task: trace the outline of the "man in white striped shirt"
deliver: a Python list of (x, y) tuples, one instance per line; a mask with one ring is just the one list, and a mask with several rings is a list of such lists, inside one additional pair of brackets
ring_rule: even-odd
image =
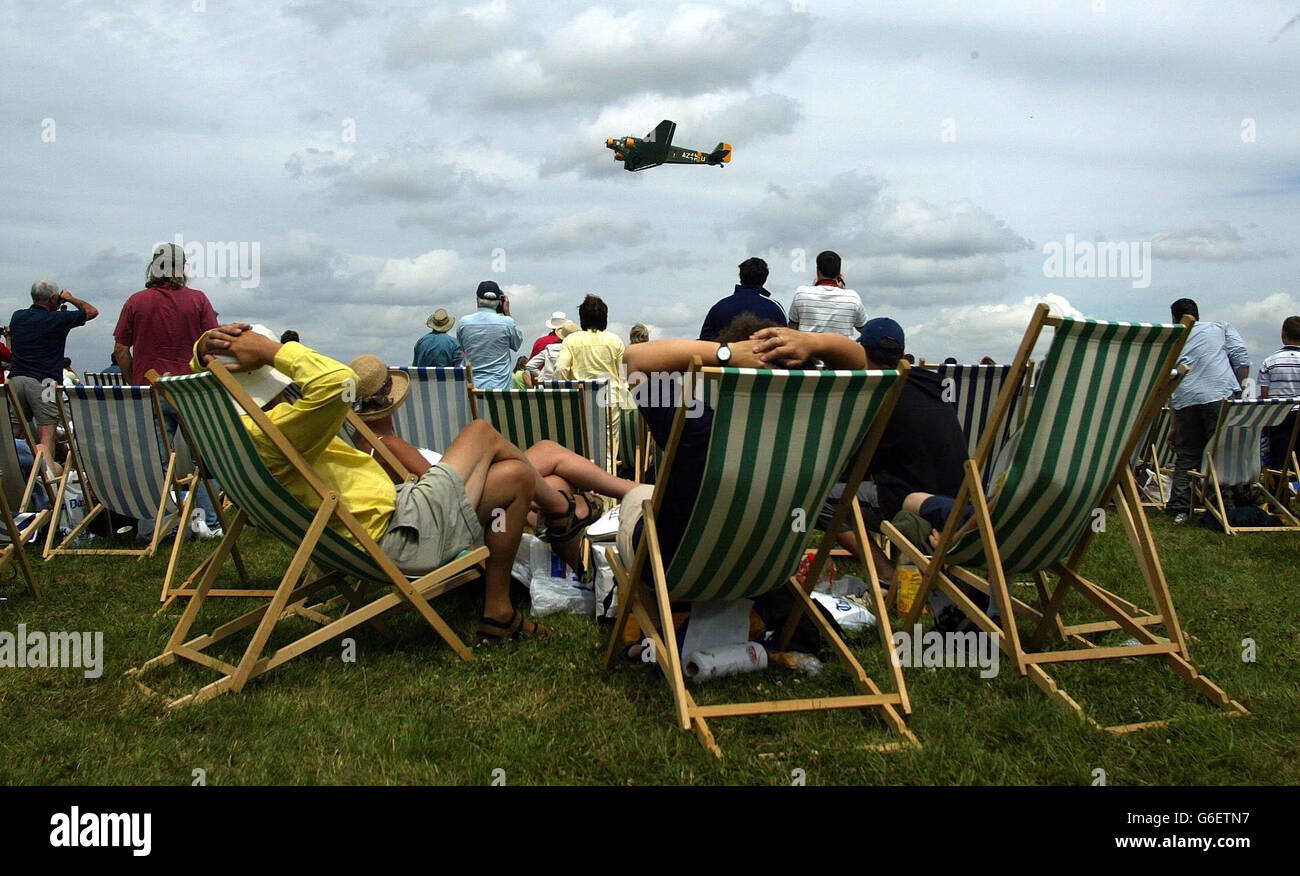
[[(1260, 368), (1258, 381), (1260, 396), (1280, 398), (1300, 396), (1300, 316), (1290, 316), (1284, 320), (1281, 331), (1282, 348), (1265, 359)], [(1282, 469), (1297, 415), (1294, 409), (1282, 423), (1267, 430), (1269, 441), (1269, 467)]]
[(789, 310), (789, 327), (809, 332), (832, 332), (855, 338), (869, 318), (858, 292), (845, 287), (841, 271), (841, 257), (833, 251), (823, 251), (816, 257), (817, 271), (815, 285), (799, 287), (796, 291)]

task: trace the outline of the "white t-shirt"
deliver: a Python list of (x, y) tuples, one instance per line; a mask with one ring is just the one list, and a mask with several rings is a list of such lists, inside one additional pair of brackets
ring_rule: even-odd
[(837, 333), (853, 338), (857, 337), (860, 329), (868, 320), (867, 313), (858, 293), (853, 290), (832, 285), (800, 286), (795, 292), (788, 314), (789, 322), (797, 324), (800, 331)]

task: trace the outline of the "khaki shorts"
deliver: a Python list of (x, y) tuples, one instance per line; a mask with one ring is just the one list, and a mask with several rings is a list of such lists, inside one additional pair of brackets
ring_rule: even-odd
[(630, 570), (635, 557), (634, 532), (644, 513), (643, 503), (653, 497), (654, 485), (638, 485), (628, 492), (621, 501), (619, 515), (619, 528), (616, 538), (616, 546), (622, 563)]
[(379, 546), (405, 575), (421, 575), (441, 567), (472, 545), (483, 543), (484, 533), (475, 511), (470, 505), (461, 479), (453, 468), (441, 462), (432, 467), (418, 480), (398, 485), (396, 489), (396, 506), (387, 531), (379, 540)]
[[(37, 426), (58, 425), (59, 419), (57, 403), (53, 399), (62, 386), (57, 382), (49, 400), (45, 398), (43, 381), (27, 376), (14, 376), (9, 379), (22, 410), (21, 414), (29, 420), (34, 419)], [(17, 424), (18, 412), (11, 412), (11, 420)]]

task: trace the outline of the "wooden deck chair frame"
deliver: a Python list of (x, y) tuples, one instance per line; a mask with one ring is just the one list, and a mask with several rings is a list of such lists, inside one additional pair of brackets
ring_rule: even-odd
[[(34, 457), (33, 472), (38, 474), (33, 486), (38, 486), (45, 491), (52, 510), (57, 493), (58, 479), (48, 473), (46, 465), (49, 460), (42, 445), (37, 443), (35, 436), (31, 430), (31, 424), (22, 413), (22, 407), (11, 382), (5, 381), (4, 392), (8, 407), (5, 413), (5, 417), (14, 416), (18, 421), (18, 433), (10, 436), (15, 439), (21, 438), (26, 442)], [(24, 496), (24, 507), (30, 497), (30, 493)], [(9, 426), (12, 432), (12, 419)]]
[[(1099, 727), (1043, 668), (1050, 663), (1157, 656), (1227, 714), (1247, 714), (1247, 710), (1194, 668), (1141, 504), (1130, 464), (1134, 449), (1178, 379), (1172, 375), (1192, 320), (1186, 317), (1182, 336), (1175, 340), (1160, 364), (1161, 374), (1124, 442), (1115, 468), (1101, 494), (1100, 508), (1114, 501), (1156, 610), (1152, 613), (1083, 577), (1080, 569), (1096, 531), (1087, 524), (1065, 560), (1032, 572), (1042, 610), (1012, 597), (998, 534), (993, 527), (983, 476), (992, 454), (995, 431), (990, 429), (981, 440), (975, 459), (967, 461), (965, 478), (932, 556), (928, 556), (888, 522), (883, 527), (888, 537), (923, 573), (922, 583), (908, 615), (901, 622), (906, 629), (917, 623), (931, 591), (938, 586), (985, 634), (993, 635), (1019, 675), (1026, 675), (1055, 701)], [(976, 531), (983, 556), (988, 559), (987, 579), (945, 560), (960, 538)], [(1067, 321), (1049, 314), (1046, 304), (1036, 308), (1015, 360), (1025, 361), (1047, 325), (1058, 329)], [(1100, 622), (1065, 624), (1060, 613), (1067, 593), (1079, 593), (1106, 618)], [(997, 602), (1003, 626), (999, 626), (958, 587), (958, 582), (973, 586)], [(1109, 647), (1096, 646), (1084, 636), (1115, 630), (1126, 632), (1138, 644)], [(1005, 387), (993, 415), (995, 424), (1008, 415), (1014, 387)], [(1161, 726), (1168, 721), (1152, 721), (1101, 728), (1119, 734)], [(1034, 625), (1026, 641), (1021, 638), (1016, 615), (1025, 615)], [(1071, 649), (1039, 650), (1049, 635), (1059, 642), (1079, 646)], [(969, 523), (962, 525), (963, 509), (970, 505), (974, 513)], [(1150, 628), (1161, 624), (1168, 638), (1156, 636)], [(1058, 575), (1055, 589), (1049, 587), (1048, 570)], [(1039, 371), (1045, 375), (1050, 364), (1045, 362)]]
[[(472, 653), (428, 601), (482, 576), (488, 549), (477, 545), (441, 567), (415, 579), (405, 577), (331, 488), (320, 478), (295, 447), (224, 368), (209, 366), (207, 371), (230, 398), (235, 428), (244, 429), (238, 420), (240, 411), (248, 415), (322, 501), (316, 512), (300, 509), (310, 522), (269, 602), (215, 628), (211, 633), (188, 638), (215, 580), (251, 516), (241, 507), (215, 551), (206, 562), (194, 593), (160, 655), (128, 673), (148, 696), (162, 696), (143, 681), (147, 674), (183, 659), (217, 671), (221, 677), (193, 693), (166, 701), (169, 709), (199, 704), (227, 692), (240, 693), (251, 680), (363, 624), (382, 627), (380, 617), (404, 604), (411, 606), (463, 661), (473, 660)], [(374, 567), (373, 581), (363, 579), (351, 587), (343, 570), (331, 567), (316, 552), (330, 522), (335, 521), (354, 538), (361, 557)], [(289, 617), (307, 617), (320, 627), (268, 653), (267, 646), (277, 624)], [(209, 648), (251, 628), (253, 634), (237, 663), (226, 662), (206, 653)], [(349, 420), (397, 472), (405, 472), (404, 467), (358, 417)], [(339, 596), (308, 605), (308, 600), (329, 588), (333, 588)], [(193, 379), (191, 375), (160, 380), (175, 407), (168, 382)], [(375, 585), (394, 587), (391, 593), (374, 595)], [(207, 458), (205, 443), (195, 444), (197, 455)], [(335, 619), (325, 612), (341, 606), (344, 613)], [(270, 477), (263, 464), (260, 476)]]
[[(153, 532), (144, 548), (78, 548), (70, 545), (101, 514), (111, 510), (94, 491), (93, 486), (104, 473), (96, 471), (92, 480), (79, 446), (81, 440), (100, 440), (83, 422), (75, 434), (64, 391), (58, 392), (57, 401), (60, 419), (68, 439), (69, 452), (53, 506), (53, 513), (45, 544), (44, 558), (48, 561), (61, 554), (135, 557), (140, 560), (153, 556), (171, 527), (175, 526), (164, 590), (169, 586), (196, 497), (194, 475), (179, 476), (176, 471), (176, 457), (165, 428), (157, 393), (150, 390), (148, 394), (152, 420), (165, 459), (160, 460), (163, 470), (161, 487), (155, 503)], [(69, 478), (76, 471), (86, 502), (86, 510), (82, 519), (59, 543), (55, 544), (59, 522), (65, 509), (64, 501)], [(87, 391), (113, 392), (144, 388), (125, 386), (83, 387)], [(182, 502), (176, 503), (172, 496), (180, 496), (183, 490), (186, 494)]]
[[(1230, 523), (1226, 510), (1216, 457), (1221, 449), (1221, 442), (1230, 412), (1245, 406), (1286, 406), (1288, 410), (1300, 401), (1294, 398), (1265, 398), (1240, 401), (1226, 398), (1221, 405), (1216, 427), (1203, 456), (1202, 467), (1188, 472), (1193, 492), (1193, 506), (1202, 507), (1216, 519), (1228, 535), (1261, 532), (1285, 532), (1300, 533), (1300, 521), (1281, 498), (1264, 490), (1268, 510), (1284, 519), (1287, 525), (1279, 527), (1235, 526)], [(1282, 483), (1289, 483), (1288, 473), (1295, 473), (1297, 469), (1295, 458), (1297, 435), (1300, 430), (1300, 417), (1297, 417), (1290, 436), (1284, 468), (1279, 474)], [(1262, 463), (1255, 480), (1266, 473), (1266, 467)]]
[[(854, 695), (784, 700), (698, 705), (686, 687), (670, 604), (670, 590), (666, 577), (667, 569), (660, 549), (656, 524), (685, 424), (687, 397), (682, 393), (652, 497), (644, 502), (643, 535), (629, 570), (613, 546), (605, 550), (618, 586), (618, 612), (603, 662), (608, 670), (624, 649), (623, 634), (629, 619), (635, 616), (643, 635), (653, 643), (654, 653), (673, 694), (676, 724), (693, 733), (701, 744), (717, 757), (723, 756), (706, 721), (711, 718), (850, 708), (880, 708), (887, 723), (904, 741), (867, 747), (883, 751), (921, 748), (902, 716), (912, 711), (900, 667), (894, 656), (891, 630), (878, 579), (868, 563), (869, 589), (879, 621), (877, 628), (895, 689), (887, 694), (869, 677), (850, 649), (815, 606), (809, 594), (829, 556), (832, 539), (823, 539), (803, 587), (799, 584), (792, 567), (782, 583), (795, 596), (795, 609), (778, 640), (778, 648), (786, 649), (802, 613), (806, 611), (837, 657), (845, 664), (859, 693)], [(883, 396), (863, 440), (850, 455), (848, 496), (852, 494), (864, 475), (906, 379), (908, 366), (903, 362), (893, 386)], [(697, 356), (689, 369), (687, 384), (718, 379), (729, 369), (703, 367)], [(839, 501), (832, 522), (836, 530), (850, 510), (849, 501)], [(643, 580), (648, 567), (654, 587)]]
[[(43, 451), (33, 444), (25, 423), (19, 422), (36, 459), (27, 478), (22, 478), (9, 411), (17, 409), (10, 394), (5, 393), (0, 412), (3, 422), (0, 426), (0, 468), (4, 468), (0, 474), (5, 482), (0, 491), (0, 515), (4, 517), (7, 542), (0, 549), (0, 571), (13, 562), (31, 595), (39, 599), (40, 592), (24, 547), (28, 539), (49, 522), (51, 509), (29, 510), (37, 485), (41, 484), (51, 502), (53, 494), (44, 478)], [(19, 522), (15, 514), (27, 514), (27, 518)], [(18, 501), (11, 502), (11, 493)]]

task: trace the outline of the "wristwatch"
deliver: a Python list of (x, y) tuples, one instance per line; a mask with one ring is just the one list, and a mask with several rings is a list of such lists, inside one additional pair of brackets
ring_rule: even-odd
[(716, 357), (719, 364), (725, 366), (731, 361), (731, 351), (727, 343), (720, 344), (716, 353)]

